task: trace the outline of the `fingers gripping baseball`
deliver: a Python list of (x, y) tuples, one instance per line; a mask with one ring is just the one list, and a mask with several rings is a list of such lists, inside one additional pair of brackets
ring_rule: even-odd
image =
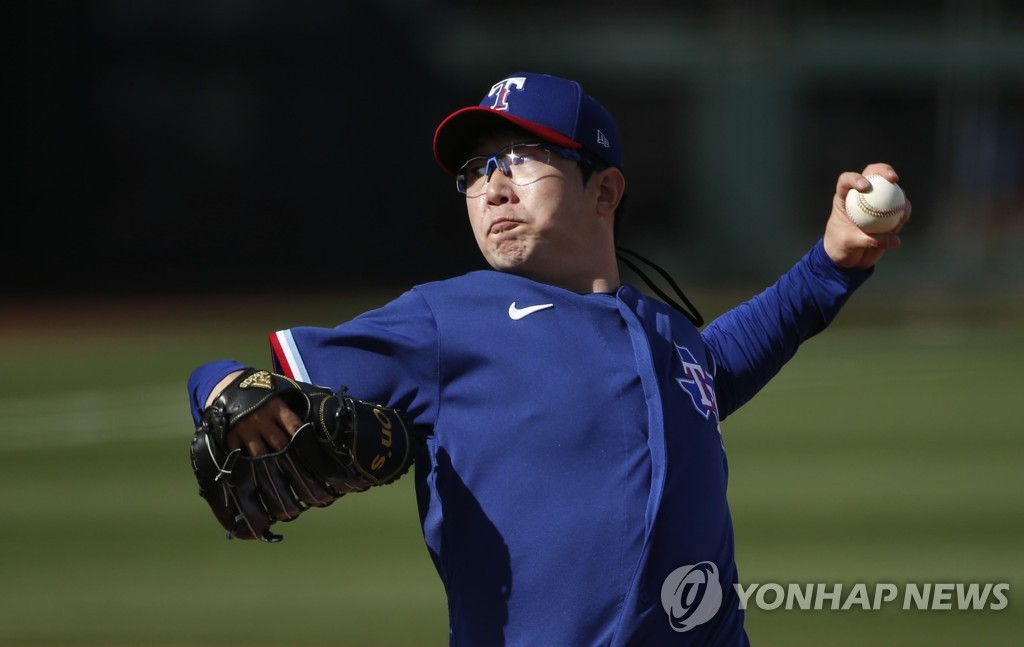
[[(825, 250), (833, 261), (841, 266), (851, 269), (867, 270), (874, 266), (888, 250), (901, 246), (900, 232), (910, 217), (911, 205), (898, 187), (891, 188), (900, 179), (891, 165), (880, 163), (867, 165), (862, 173), (844, 172), (838, 179), (831, 212), (824, 235)], [(849, 204), (855, 201), (847, 199), (854, 196), (871, 195), (874, 183), (879, 183), (876, 177), (885, 180), (881, 184), (892, 189), (887, 195), (879, 192), (871, 198), (899, 200), (899, 204), (879, 205), (878, 213), (858, 214), (860, 226), (849, 213)], [(877, 215), (888, 219), (897, 218), (895, 226), (890, 222), (884, 222), (875, 227), (870, 226), (870, 221)]]

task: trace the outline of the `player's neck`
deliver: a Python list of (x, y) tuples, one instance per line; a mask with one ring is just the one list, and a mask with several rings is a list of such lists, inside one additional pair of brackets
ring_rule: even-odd
[(545, 271), (541, 270), (533, 274), (527, 273), (528, 278), (580, 294), (615, 292), (621, 284), (616, 259), (612, 256), (609, 260), (574, 268), (568, 263), (559, 263)]
[(595, 279), (592, 283), (592, 289), (588, 291), (591, 293), (611, 293), (616, 291), (621, 284), (617, 272), (616, 272), (614, 277), (606, 278), (601, 278)]
[(613, 251), (608, 254), (591, 255), (587, 262), (583, 262), (577, 267), (577, 271), (566, 275), (562, 287), (580, 294), (615, 292), (620, 284), (620, 280), (616, 258)]

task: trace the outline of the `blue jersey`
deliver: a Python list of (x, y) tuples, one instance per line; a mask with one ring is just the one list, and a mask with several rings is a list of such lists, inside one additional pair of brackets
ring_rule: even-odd
[[(336, 388), (346, 385), (353, 396), (402, 409), (428, 435), (416, 460), (416, 488), (425, 541), (447, 592), (452, 645), (747, 645), (735, 584), (737, 580), (732, 525), (726, 498), (728, 469), (720, 422), (755, 394), (795, 352), (800, 342), (822, 330), (868, 273), (845, 271), (830, 261), (820, 243), (772, 287), (698, 331), (682, 314), (626, 284), (613, 293), (578, 294), (506, 273), (484, 271), (416, 287), (388, 305), (333, 328), (291, 328), (271, 335), (276, 369), (296, 379)], [(195, 371), (191, 384), (195, 411), (218, 379), (237, 365), (217, 362)], [(715, 608), (696, 608), (691, 592), (701, 590)]]

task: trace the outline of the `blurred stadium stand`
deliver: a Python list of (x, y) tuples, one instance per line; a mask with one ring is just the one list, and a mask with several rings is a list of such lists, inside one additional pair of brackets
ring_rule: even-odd
[(16, 39), (11, 65), (16, 171), (2, 259), (4, 296), (114, 294), (219, 294), (225, 285), (217, 276), (242, 269), (243, 290), (317, 290), (416, 284), (481, 267), (459, 197), (433, 161), (430, 144), (435, 124), (452, 109), (477, 101), (491, 83), (520, 68), (576, 78), (616, 114), (625, 139), (630, 205), (623, 241), (703, 284), (760, 282), (775, 276), (820, 235), (838, 173), (884, 159), (897, 167), (917, 214), (901, 254), (892, 256), (890, 275), (953, 290), (981, 284), (1020, 287), (1024, 273), (1024, 2), (991, 0), (863, 1), (839, 10), (810, 0), (773, 2), (519, 2), (514, 5), (463, 1), (390, 0), (379, 2), (22, 2), (11, 11)]

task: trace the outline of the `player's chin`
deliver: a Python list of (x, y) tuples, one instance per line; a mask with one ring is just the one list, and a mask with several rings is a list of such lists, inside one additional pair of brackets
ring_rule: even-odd
[(528, 251), (523, 244), (516, 242), (505, 242), (494, 245), (485, 255), (490, 265), (496, 270), (501, 271), (514, 272), (521, 269), (527, 262), (529, 256)]

